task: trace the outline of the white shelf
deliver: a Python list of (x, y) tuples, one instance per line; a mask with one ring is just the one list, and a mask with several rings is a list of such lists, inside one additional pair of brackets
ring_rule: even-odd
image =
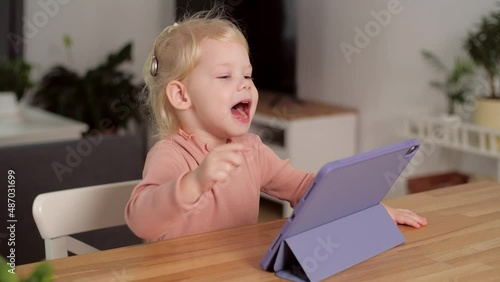
[(429, 142), (439, 146), (490, 158), (497, 160), (497, 181), (500, 181), (500, 130), (496, 130), (482, 127), (476, 125), (455, 120), (448, 120), (443, 117), (421, 116), (409, 116), (404, 120), (403, 135), (409, 138), (415, 138)]
[(8, 146), (32, 144), (47, 142), (52, 142), (74, 140), (80, 139), (83, 133), (88, 130), (87, 124), (48, 112), (39, 108), (27, 106), (16, 118), (8, 118), (4, 117), (0, 118), (0, 146)]

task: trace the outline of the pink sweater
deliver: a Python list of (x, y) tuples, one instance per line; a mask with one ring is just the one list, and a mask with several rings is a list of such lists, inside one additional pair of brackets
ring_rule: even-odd
[(314, 173), (307, 173), (296, 169), (291, 166), (288, 160), (281, 160), (270, 148), (263, 144), (258, 136), (251, 134), (232, 139), (231, 143), (245, 143), (254, 150), (244, 153), (245, 160), (243, 165), (230, 175), (230, 179), (225, 183), (217, 183), (213, 189), (205, 193), (193, 204), (183, 203), (179, 197), (179, 181), (183, 176), (197, 167), (210, 150), (207, 145), (203, 143), (195, 136), (179, 130), (179, 133), (168, 137), (156, 143), (148, 153), (143, 174), (143, 180), (136, 186), (126, 207), (125, 215), (128, 226), (138, 236), (149, 241), (166, 239), (257, 223), (258, 216), (260, 191), (264, 192), (272, 196), (289, 201), (293, 208), (314, 178)]

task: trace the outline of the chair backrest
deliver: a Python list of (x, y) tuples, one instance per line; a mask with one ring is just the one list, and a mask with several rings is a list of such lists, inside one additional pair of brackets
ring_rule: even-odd
[(33, 216), (40, 234), (45, 242), (46, 259), (54, 259), (68, 256), (68, 251), (76, 254), (82, 254), (97, 251), (97, 249), (90, 246), (69, 236), (75, 234), (83, 232), (118, 226), (126, 224), (124, 216), (124, 209), (134, 187), (138, 184), (139, 180), (134, 180), (122, 182), (91, 186), (46, 193), (41, 194), (36, 197), (33, 203)]
[[(45, 257), (44, 240), (38, 235), (38, 229), (33, 218), (32, 209), (34, 200), (39, 194), (58, 191), (76, 187), (82, 187), (140, 179), (144, 168), (144, 163), (147, 152), (146, 138), (139, 134), (129, 135), (111, 135), (105, 134), (101, 139), (97, 136), (89, 136), (78, 140), (44, 143), (30, 145), (0, 146), (0, 172), (15, 171), (16, 175), (16, 186), (26, 188), (16, 190), (16, 219), (22, 225), (16, 225), (16, 264), (26, 264), (42, 261)], [(142, 240), (133, 234), (126, 225), (78, 234), (74, 237), (100, 249), (107, 249), (143, 243)], [(5, 243), (0, 243), (0, 254), (8, 254), (11, 247)], [(0, 201), (7, 200), (7, 193), (1, 192)], [(0, 240), (4, 241), (2, 233), (7, 233), (0, 229)], [(91, 148), (85, 145), (92, 144)], [(7, 215), (5, 212), (4, 222)]]

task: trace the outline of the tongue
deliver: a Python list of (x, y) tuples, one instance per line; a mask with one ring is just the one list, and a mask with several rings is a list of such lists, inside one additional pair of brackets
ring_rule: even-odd
[(233, 108), (232, 111), (233, 115), (238, 116), (240, 116), (244, 118), (247, 118), (247, 114), (246, 113), (243, 109), (243, 108), (238, 106), (238, 107)]

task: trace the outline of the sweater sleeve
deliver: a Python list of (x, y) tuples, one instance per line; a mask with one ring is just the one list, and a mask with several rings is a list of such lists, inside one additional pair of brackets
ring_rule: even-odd
[(196, 207), (203, 195), (194, 203), (183, 203), (179, 196), (180, 187), (179, 182), (190, 170), (187, 164), (182, 163), (182, 156), (174, 148), (167, 146), (161, 146), (149, 152), (145, 164), (143, 175), (143, 179), (134, 189), (126, 206), (125, 213), (126, 221), (129, 227), (138, 237), (149, 240), (157, 240), (173, 226), (183, 220), (188, 213)]
[(257, 135), (257, 145), (259, 157), (259, 164), (261, 175), (261, 190), (266, 193), (272, 196), (280, 199), (289, 201), (292, 207), (295, 207), (302, 196), (314, 179), (314, 173), (309, 173), (295, 168), (291, 165), (289, 160), (282, 160), (267, 146), (261, 142), (260, 138)]

